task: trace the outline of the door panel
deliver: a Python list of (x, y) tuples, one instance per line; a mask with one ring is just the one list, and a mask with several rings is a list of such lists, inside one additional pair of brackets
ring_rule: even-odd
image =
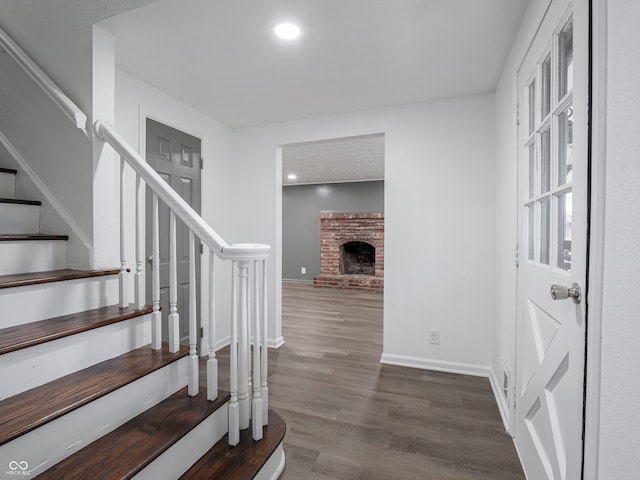
[(582, 461), (582, 434), (585, 348), (585, 291), (578, 305), (570, 298), (555, 301), (549, 293), (552, 285), (570, 286), (575, 282), (584, 288), (586, 275), (587, 187), (587, 163), (588, 5), (586, 0), (553, 0), (518, 71), (518, 96), (520, 109), (523, 113), (518, 129), (518, 177), (519, 247), (522, 252), (518, 270), (518, 306), (516, 379), (515, 440), (528, 479), (580, 479)]
[[(174, 190), (191, 206), (200, 214), (201, 168), (201, 141), (197, 138), (148, 118), (146, 124), (146, 160)], [(177, 226), (178, 291), (178, 311), (180, 318), (179, 328), (181, 343), (188, 343), (189, 295), (189, 232), (185, 225), (178, 219)], [(169, 221), (170, 215), (168, 207), (160, 200), (159, 205), (160, 257), (160, 279), (163, 341), (167, 340), (167, 330), (169, 306)], [(150, 192), (147, 192), (147, 208), (146, 247), (149, 256), (152, 250), (151, 209), (152, 202)], [(151, 282), (147, 281), (147, 297), (151, 298)], [(195, 277), (199, 279), (199, 257), (196, 262), (197, 272)], [(147, 264), (147, 278), (151, 278), (150, 266)], [(200, 325), (199, 312), (195, 312), (197, 319), (198, 330)]]

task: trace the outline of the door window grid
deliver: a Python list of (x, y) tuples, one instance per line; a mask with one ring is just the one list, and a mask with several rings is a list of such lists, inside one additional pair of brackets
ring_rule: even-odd
[(559, 269), (567, 272), (571, 270), (571, 223), (572, 201), (573, 100), (572, 96), (573, 78), (573, 25), (571, 15), (554, 36), (553, 43), (537, 65), (528, 85), (526, 93), (527, 107), (527, 131), (529, 135), (524, 145), (528, 153), (526, 157), (528, 177), (527, 186), (528, 198), (525, 202), (525, 236), (527, 259), (537, 265)]

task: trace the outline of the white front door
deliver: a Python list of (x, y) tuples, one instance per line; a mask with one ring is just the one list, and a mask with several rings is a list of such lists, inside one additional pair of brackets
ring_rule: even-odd
[[(518, 71), (519, 124), (518, 129), (518, 218), (519, 240), (517, 354), (515, 426), (515, 440), (527, 478), (532, 480), (553, 479), (575, 480), (581, 478), (585, 347), (585, 284), (587, 260), (588, 104), (588, 0), (552, 0)], [(577, 291), (565, 289), (574, 285), (582, 289), (581, 298), (575, 298)], [(549, 292), (556, 287), (556, 300)]]

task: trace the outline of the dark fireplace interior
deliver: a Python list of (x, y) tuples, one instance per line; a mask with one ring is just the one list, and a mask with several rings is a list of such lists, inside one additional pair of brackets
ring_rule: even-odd
[(351, 241), (340, 246), (340, 274), (356, 274), (375, 275), (375, 247), (368, 243), (356, 241)]

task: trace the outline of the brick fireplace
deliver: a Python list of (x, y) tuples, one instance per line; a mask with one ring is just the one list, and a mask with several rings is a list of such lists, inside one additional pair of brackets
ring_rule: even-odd
[(355, 290), (365, 290), (382, 292), (384, 285), (384, 213), (320, 213), (321, 253), (321, 270), (320, 275), (314, 277), (314, 287)]

